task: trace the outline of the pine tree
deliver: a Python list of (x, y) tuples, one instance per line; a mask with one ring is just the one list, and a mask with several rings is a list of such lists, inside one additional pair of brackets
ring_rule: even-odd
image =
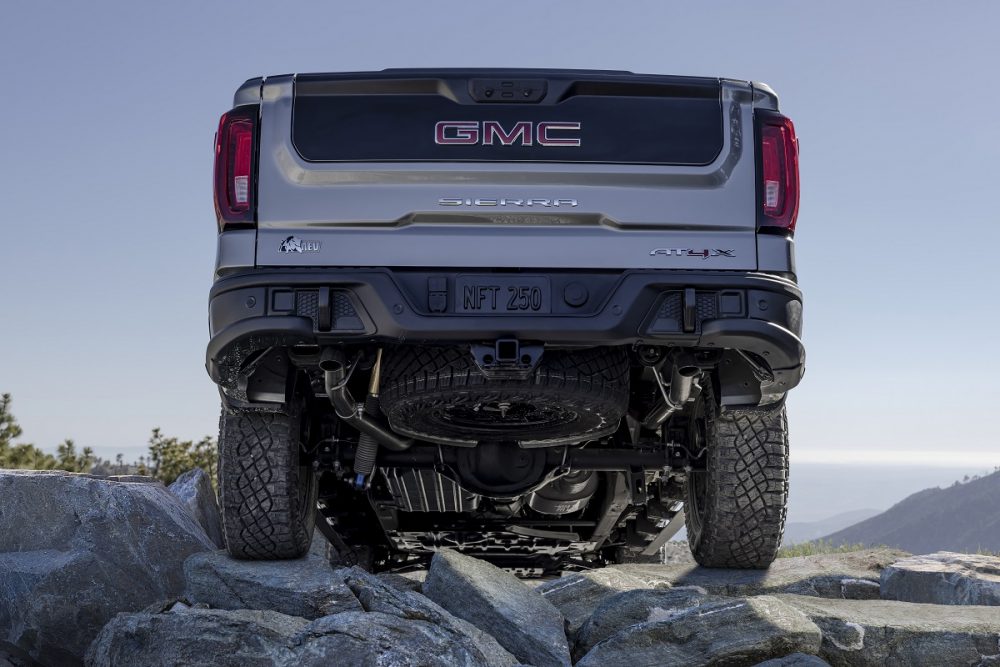
[(72, 439), (65, 439), (63, 443), (58, 446), (57, 453), (57, 468), (71, 472), (84, 472), (89, 470), (95, 461), (93, 450), (89, 447), (85, 447), (81, 453), (77, 455), (75, 444)]
[(13, 440), (22, 434), (22, 430), (15, 418), (10, 411), (10, 406), (12, 399), (11, 394), (5, 393), (0, 398), (0, 461), (2, 461)]
[(158, 427), (153, 430), (149, 442), (149, 456), (141, 456), (135, 463), (126, 463), (122, 454), (117, 454), (114, 462), (97, 458), (89, 446), (78, 452), (75, 443), (71, 438), (58, 445), (55, 457), (28, 443), (13, 443), (15, 439), (22, 435), (22, 430), (10, 410), (12, 400), (10, 394), (3, 394), (0, 398), (0, 468), (9, 468), (47, 470), (57, 469), (72, 472), (93, 472), (100, 475), (114, 474), (118, 475), (134, 473), (140, 475), (150, 475), (169, 485), (180, 475), (196, 467), (201, 467), (208, 473), (214, 484), (217, 472), (217, 445), (215, 439), (207, 436), (198, 441), (182, 441), (175, 437), (165, 437)]
[(196, 467), (202, 467), (214, 481), (217, 469), (217, 449), (215, 440), (207, 436), (198, 441), (182, 441), (175, 437), (165, 437), (158, 428), (154, 428), (149, 443), (151, 474), (165, 484), (170, 484), (180, 475)]
[(22, 430), (10, 409), (12, 398), (10, 394), (4, 393), (0, 399), (0, 468), (30, 469), (43, 470), (60, 469), (72, 472), (89, 471), (95, 460), (92, 449), (88, 447), (78, 454), (74, 442), (68, 438), (57, 448), (57, 458), (43, 451), (30, 443), (13, 444), (13, 440), (22, 435)]
[(22, 435), (22, 430), (10, 409), (12, 398), (10, 394), (4, 393), (0, 399), (0, 468), (31, 469), (51, 469), (56, 466), (54, 457), (43, 452), (30, 443), (13, 444), (13, 440)]

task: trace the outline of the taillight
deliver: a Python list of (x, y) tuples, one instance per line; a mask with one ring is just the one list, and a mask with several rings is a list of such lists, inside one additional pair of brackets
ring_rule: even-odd
[(237, 108), (221, 116), (215, 144), (215, 204), (220, 229), (252, 225), (255, 218), (255, 154), (255, 130), (258, 114), (258, 106), (250, 105)]
[(759, 204), (758, 227), (766, 231), (771, 230), (790, 233), (794, 233), (799, 203), (798, 144), (792, 120), (774, 112), (759, 110), (756, 112), (759, 155), (758, 167), (759, 181)]

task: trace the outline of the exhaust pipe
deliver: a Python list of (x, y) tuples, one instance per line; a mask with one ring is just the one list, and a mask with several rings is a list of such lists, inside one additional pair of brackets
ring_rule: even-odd
[(649, 414), (643, 421), (643, 427), (654, 431), (673, 414), (683, 408), (684, 404), (690, 400), (693, 392), (695, 380), (701, 373), (701, 369), (694, 365), (686, 364), (682, 365), (683, 360), (679, 359), (672, 366), (669, 390), (665, 389), (663, 380), (659, 370), (654, 367), (653, 372), (660, 389), (663, 399)]
[[(357, 488), (363, 488), (367, 485), (371, 475), (374, 471), (379, 447), (378, 443), (373, 436), (363, 431), (359, 438), (354, 460), (354, 470), (356, 475), (354, 483)], [(375, 419), (380, 414), (379, 393), (382, 351), (381, 347), (377, 351), (375, 362), (372, 368), (368, 392), (366, 397), (362, 414)]]
[(328, 347), (322, 354), (319, 365), (320, 369), (324, 372), (325, 390), (338, 417), (359, 431), (364, 436), (369, 436), (380, 445), (394, 451), (404, 451), (413, 445), (413, 439), (402, 438), (365, 413), (355, 401), (346, 387), (348, 378), (346, 361), (342, 352)]

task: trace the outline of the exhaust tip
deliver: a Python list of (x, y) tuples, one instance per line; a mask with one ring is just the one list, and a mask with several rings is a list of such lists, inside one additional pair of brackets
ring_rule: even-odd
[(325, 372), (331, 372), (342, 371), (346, 369), (346, 364), (344, 359), (342, 353), (336, 350), (329, 348), (323, 351), (319, 364), (319, 368)]

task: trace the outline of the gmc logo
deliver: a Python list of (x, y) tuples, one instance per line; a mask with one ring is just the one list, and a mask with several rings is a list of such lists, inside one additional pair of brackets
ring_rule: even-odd
[(542, 122), (518, 121), (508, 130), (498, 121), (440, 121), (435, 124), (435, 143), (439, 145), (474, 145), (531, 146), (536, 143), (541, 146), (552, 147), (581, 147), (581, 138), (567, 134), (581, 129), (581, 122)]

